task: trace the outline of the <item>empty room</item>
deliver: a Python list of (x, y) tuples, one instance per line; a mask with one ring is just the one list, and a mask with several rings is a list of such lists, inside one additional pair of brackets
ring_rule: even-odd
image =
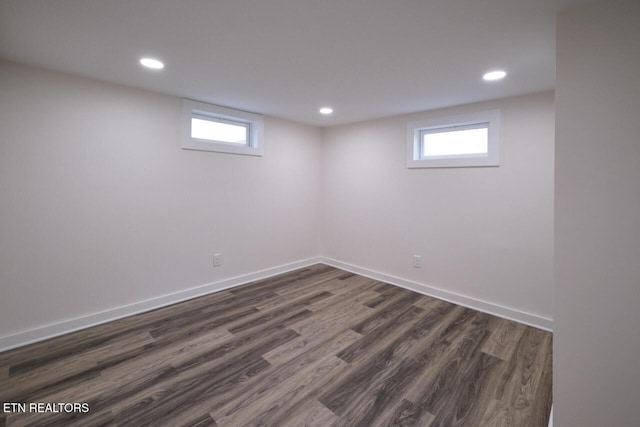
[(0, 0), (0, 426), (209, 426), (640, 427), (640, 148), (640, 0), (322, 0)]

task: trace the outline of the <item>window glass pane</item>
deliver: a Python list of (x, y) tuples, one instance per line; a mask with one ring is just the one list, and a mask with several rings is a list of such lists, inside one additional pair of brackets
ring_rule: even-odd
[(235, 144), (247, 145), (247, 127), (239, 124), (226, 123), (195, 118), (192, 118), (191, 129), (191, 137), (194, 138), (207, 140), (218, 141)]
[(424, 133), (422, 143), (422, 156), (427, 157), (453, 155), (476, 154), (488, 154), (488, 128), (477, 128), (475, 129), (469, 129), (446, 131), (431, 133)]

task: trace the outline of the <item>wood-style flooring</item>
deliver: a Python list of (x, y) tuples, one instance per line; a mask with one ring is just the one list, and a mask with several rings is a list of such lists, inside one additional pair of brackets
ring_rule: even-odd
[(5, 352), (0, 354), (0, 402), (89, 403), (89, 413), (0, 413), (0, 426), (371, 426), (451, 427), (456, 426), (507, 426), (546, 427), (551, 404), (551, 361), (552, 335), (546, 332), (320, 264), (285, 274)]

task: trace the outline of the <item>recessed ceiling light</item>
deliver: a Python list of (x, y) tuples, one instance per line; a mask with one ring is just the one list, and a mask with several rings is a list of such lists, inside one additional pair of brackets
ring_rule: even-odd
[(501, 70), (494, 70), (496, 71), (491, 71), (486, 73), (483, 75), (483, 79), (487, 81), (494, 81), (502, 79), (506, 76), (506, 72)]
[(324, 115), (329, 115), (333, 113), (333, 109), (329, 107), (324, 107), (319, 109), (319, 112)]
[(156, 70), (162, 69), (164, 68), (164, 64), (160, 61), (156, 59), (150, 58), (141, 58), (139, 62), (140, 62), (140, 64), (148, 68)]

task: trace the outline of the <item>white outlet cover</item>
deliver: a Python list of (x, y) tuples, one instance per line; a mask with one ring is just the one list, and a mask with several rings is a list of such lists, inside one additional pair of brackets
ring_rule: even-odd
[(213, 259), (213, 266), (216, 267), (221, 265), (221, 259), (222, 255), (220, 254), (214, 254)]
[(421, 268), (422, 266), (422, 257), (418, 255), (414, 255), (413, 260), (413, 266), (416, 268)]

